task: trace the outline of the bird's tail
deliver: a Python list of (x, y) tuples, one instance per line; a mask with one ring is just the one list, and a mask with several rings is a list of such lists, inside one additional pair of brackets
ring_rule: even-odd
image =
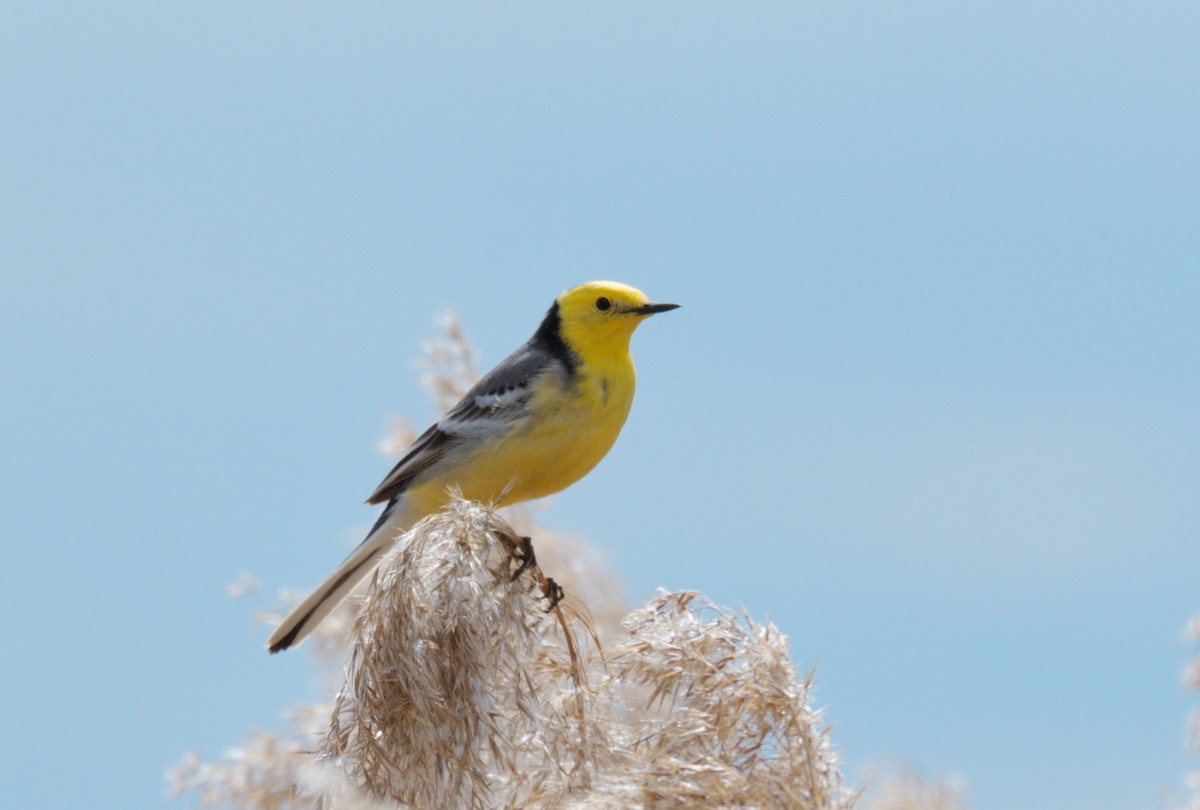
[(368, 535), (333, 573), (286, 617), (275, 630), (267, 642), (268, 651), (275, 653), (298, 644), (311, 634), (323, 619), (346, 598), (359, 582), (373, 569), (376, 562), (403, 530), (413, 523), (407, 509), (402, 508), (402, 498), (390, 502)]

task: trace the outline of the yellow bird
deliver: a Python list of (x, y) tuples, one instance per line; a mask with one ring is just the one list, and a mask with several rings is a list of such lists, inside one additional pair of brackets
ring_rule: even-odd
[(627, 417), (635, 391), (635, 371), (629, 347), (631, 334), (647, 316), (677, 308), (677, 304), (652, 304), (641, 291), (618, 282), (589, 282), (563, 292), (554, 302), (533, 337), (486, 375), (441, 420), (421, 435), (368, 499), (367, 504), (387, 503), (368, 535), (331, 576), (286, 617), (266, 643), (273, 654), (299, 643), (347, 596), (397, 538), (419, 520), (444, 508), (454, 490), (465, 498), (495, 505), (515, 503), (559, 492), (587, 474), (611, 449)]

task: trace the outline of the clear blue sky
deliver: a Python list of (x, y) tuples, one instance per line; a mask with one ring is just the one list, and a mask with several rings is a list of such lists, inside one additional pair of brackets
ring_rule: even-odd
[(7, 638), (0, 678), (2, 782), (11, 807), (164, 807), (163, 770), (190, 746), (212, 759), (255, 728), (280, 728), (283, 709), (317, 693), (306, 655), (265, 656), (250, 602), (227, 600), (222, 587), (245, 569), (275, 588), (315, 584), (374, 513), (360, 504), (388, 468), (374, 448), (392, 414), (436, 417), (411, 365), (440, 311), (456, 308), (488, 365), (526, 338), (559, 290), (588, 278), (617, 278), (684, 307), (638, 331), (639, 399), (618, 447), (593, 475), (549, 504), (546, 522), (590, 538), (640, 600), (658, 586), (698, 589), (782, 626), (800, 667), (818, 666), (818, 692), (852, 776), (875, 764), (962, 775), (976, 809), (1154, 808), (1185, 771), (1182, 626), (1200, 606), (1200, 14), (1195, 2), (1016, 2), (996, 3), (607, 3), (603, 4), (11, 3), (0, 14), (0, 459)]

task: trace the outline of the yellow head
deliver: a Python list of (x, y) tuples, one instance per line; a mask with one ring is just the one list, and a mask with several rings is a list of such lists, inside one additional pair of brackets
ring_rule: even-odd
[(589, 352), (592, 348), (610, 350), (627, 347), (630, 336), (643, 320), (653, 314), (677, 308), (677, 304), (652, 304), (644, 293), (628, 285), (607, 281), (596, 281), (583, 284), (563, 292), (555, 301), (562, 339), (576, 352)]

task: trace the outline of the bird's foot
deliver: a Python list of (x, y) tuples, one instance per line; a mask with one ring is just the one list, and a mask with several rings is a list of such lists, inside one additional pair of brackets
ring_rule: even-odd
[(546, 611), (548, 613), (555, 609), (564, 597), (565, 593), (562, 587), (557, 584), (553, 579), (547, 577), (542, 584), (542, 588), (543, 596), (547, 599), (548, 603)]
[(537, 567), (536, 557), (533, 549), (531, 537), (523, 536), (518, 539), (520, 539), (520, 552), (514, 555), (515, 559), (520, 561), (520, 564), (512, 575), (511, 581), (515, 581), (527, 570)]
[(510, 581), (515, 581), (526, 571), (534, 570), (536, 578), (540, 581), (540, 585), (543, 597), (548, 601), (546, 612), (554, 610), (565, 596), (564, 589), (551, 578), (546, 577), (539, 569), (531, 538), (527, 536), (521, 536), (517, 547), (512, 549), (512, 559), (519, 563), (511, 576)]

